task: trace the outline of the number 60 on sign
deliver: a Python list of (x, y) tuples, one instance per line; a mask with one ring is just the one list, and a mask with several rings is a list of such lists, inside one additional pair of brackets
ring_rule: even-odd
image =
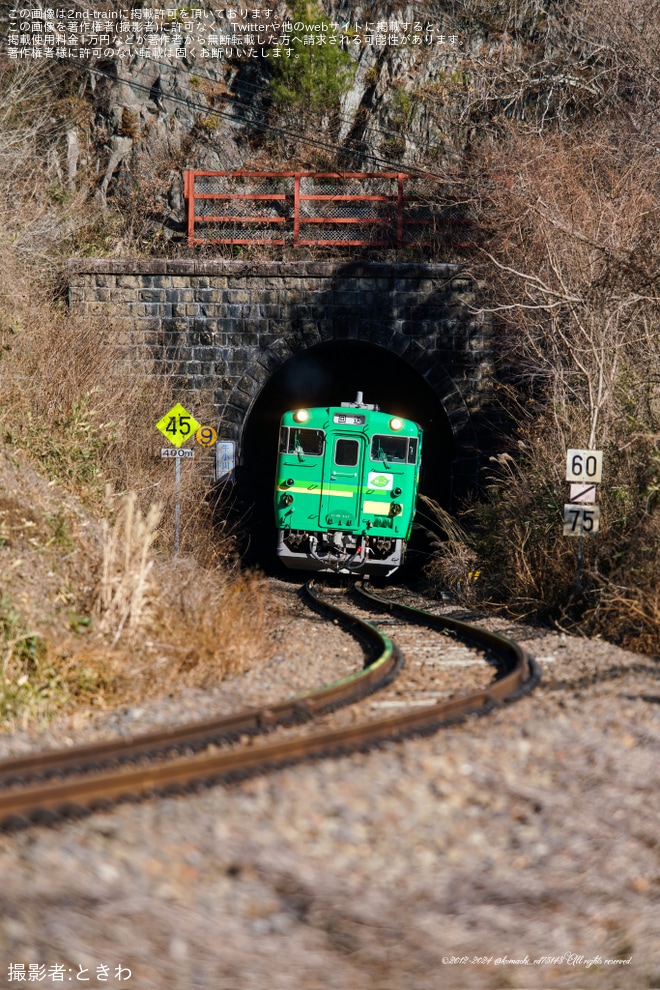
[(602, 450), (576, 449), (568, 449), (566, 463), (566, 480), (570, 482), (586, 482), (597, 483), (601, 482), (603, 454)]

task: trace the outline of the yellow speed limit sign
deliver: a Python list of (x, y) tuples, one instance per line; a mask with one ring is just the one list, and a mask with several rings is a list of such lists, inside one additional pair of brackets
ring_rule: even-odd
[(200, 427), (199, 423), (181, 404), (177, 403), (161, 419), (155, 426), (172, 445), (178, 448), (192, 436)]
[(213, 427), (207, 426), (202, 426), (197, 431), (195, 435), (196, 437), (197, 443), (204, 447), (212, 447), (215, 443), (217, 439), (217, 432)]

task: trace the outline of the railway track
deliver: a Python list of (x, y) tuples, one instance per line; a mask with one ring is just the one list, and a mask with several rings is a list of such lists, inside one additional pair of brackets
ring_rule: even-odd
[[(156, 794), (173, 794), (202, 789), (220, 782), (228, 783), (297, 761), (365, 749), (387, 740), (429, 732), (473, 714), (481, 714), (532, 689), (539, 679), (536, 663), (515, 643), (487, 630), (384, 598), (362, 583), (352, 587), (352, 611), (346, 609), (345, 595), (321, 594), (311, 580), (304, 588), (310, 605), (342, 623), (362, 643), (365, 654), (364, 669), (330, 684), (265, 707), (246, 710), (230, 716), (141, 735), (128, 740), (113, 740), (0, 761), (0, 827), (9, 830), (54, 821)], [(388, 613), (379, 626), (391, 624), (398, 638), (404, 626), (423, 627), (439, 637), (439, 643), (417, 642), (403, 678), (404, 657), (390, 637), (364, 616), (376, 609)], [(446, 681), (447, 670), (460, 670), (460, 693)], [(338, 725), (336, 713), (353, 704), (348, 724)], [(445, 668), (435, 672), (429, 687), (429, 665)], [(257, 742), (255, 737), (267, 734), (279, 737)], [(467, 668), (473, 683), (465, 690)], [(490, 680), (483, 684), (484, 671), (490, 672)], [(383, 718), (384, 709), (395, 710)]]

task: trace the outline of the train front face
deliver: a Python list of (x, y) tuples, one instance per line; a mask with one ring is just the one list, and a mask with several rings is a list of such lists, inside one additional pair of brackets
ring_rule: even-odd
[(414, 516), (421, 455), (421, 428), (412, 421), (367, 408), (343, 406), (295, 410), (285, 413), (281, 421), (275, 497), (275, 510), (278, 533), (277, 554), (286, 566), (298, 569), (389, 576), (402, 563)]

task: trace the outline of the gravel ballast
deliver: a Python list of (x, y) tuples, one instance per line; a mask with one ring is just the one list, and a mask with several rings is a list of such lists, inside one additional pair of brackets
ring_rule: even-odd
[[(434, 990), (438, 988), (660, 988), (658, 791), (659, 710), (658, 660), (626, 652), (606, 643), (488, 619), (484, 623), (522, 642), (539, 660), (544, 682), (529, 698), (428, 737), (387, 744), (369, 753), (320, 760), (186, 797), (155, 799), (77, 821), (0, 836), (0, 987), (32, 982), (152, 990), (322, 990)], [(278, 587), (291, 611), (293, 638), (269, 664), (206, 692), (190, 691), (163, 704), (116, 712), (98, 721), (59, 722), (38, 737), (23, 733), (0, 740), (3, 756), (47, 745), (137, 731), (259, 703), (334, 679), (361, 666), (360, 652), (348, 634), (316, 617), (296, 617), (292, 586)]]

